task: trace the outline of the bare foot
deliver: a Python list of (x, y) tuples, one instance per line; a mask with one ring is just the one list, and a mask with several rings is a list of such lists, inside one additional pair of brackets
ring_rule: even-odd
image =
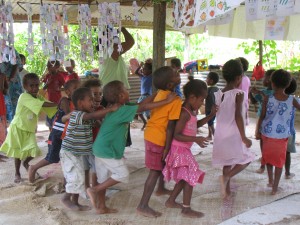
[(269, 182), (267, 185), (267, 187), (273, 187), (273, 182)]
[(168, 208), (182, 208), (182, 204), (178, 203), (174, 201), (174, 202), (169, 201), (169, 199), (165, 202), (165, 206)]
[(170, 195), (172, 192), (173, 191), (163, 188), (165, 189), (159, 190), (158, 189), (155, 193), (156, 196), (166, 195)]
[(271, 195), (275, 195), (279, 192), (282, 192), (284, 190), (280, 187), (276, 187), (278, 188), (273, 187), (271, 194)]
[(23, 165), (26, 170), (27, 171), (28, 171), (29, 165), (28, 163), (23, 162)]
[(225, 177), (222, 175), (219, 177), (220, 183), (220, 185), (222, 198), (225, 198), (227, 196), (226, 187), (227, 189), (227, 184), (229, 179)]
[(260, 167), (259, 169), (254, 172), (261, 174), (264, 173), (265, 169), (266, 168)]
[(290, 179), (294, 177), (296, 175), (293, 173), (289, 173), (291, 174), (286, 175), (288, 174), (285, 175), (285, 179)]
[(100, 208), (96, 210), (96, 213), (99, 214), (109, 214), (116, 213), (119, 211), (116, 209), (105, 207), (106, 208), (101, 208), (100, 210)]
[(15, 176), (14, 183), (20, 183), (21, 181), (22, 180), (20, 175), (16, 174)]
[(137, 211), (137, 213), (141, 215), (146, 217), (150, 217), (153, 218), (158, 217), (162, 215), (161, 213), (156, 211), (149, 207), (144, 208), (140, 208), (138, 207), (136, 211)]
[(36, 172), (33, 168), (33, 166), (29, 166), (28, 171), (28, 178), (30, 183), (33, 183), (35, 179), (35, 172)]
[(195, 218), (200, 218), (204, 216), (204, 213), (197, 211), (193, 210), (189, 207), (185, 208), (182, 208), (181, 214), (182, 213), (184, 217)]
[(77, 205), (79, 209), (79, 211), (87, 211), (91, 210), (91, 207), (90, 206), (77, 204)]
[(63, 197), (62, 199), (61, 197), (61, 201), (64, 205), (66, 207), (74, 211), (80, 211), (79, 205), (75, 204), (74, 203), (74, 202), (67, 198)]
[(93, 188), (88, 188), (86, 191), (94, 208), (97, 208), (97, 195), (93, 190)]

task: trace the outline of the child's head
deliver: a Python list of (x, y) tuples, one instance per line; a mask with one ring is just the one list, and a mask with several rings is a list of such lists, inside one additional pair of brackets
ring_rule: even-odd
[(180, 59), (176, 58), (172, 58), (174, 59), (171, 59), (171, 67), (176, 70), (181, 69), (181, 63)]
[(57, 74), (58, 71), (60, 67), (60, 61), (56, 60), (52, 61), (53, 60), (48, 60), (47, 64), (47, 68), (49, 72), (49, 73), (54, 75)]
[(297, 88), (297, 82), (295, 78), (292, 78), (292, 79), (289, 86), (285, 89), (285, 93), (288, 95), (290, 95), (294, 94)]
[(149, 63), (146, 62), (143, 67), (143, 75), (147, 76), (152, 74), (152, 65), (153, 64)]
[(222, 73), (224, 78), (227, 83), (234, 83), (234, 84), (237, 88), (241, 82), (243, 73), (243, 70), (241, 62), (239, 60), (231, 59), (224, 64), (222, 68)]
[(268, 69), (265, 73), (263, 81), (263, 86), (267, 87), (272, 88), (271, 83), (271, 77), (272, 73), (276, 70), (274, 69), (270, 69), (269, 71)]
[(272, 88), (273, 90), (280, 89), (286, 89), (290, 84), (292, 78), (290, 73), (282, 69), (280, 69), (275, 71), (274, 71), (271, 76)]
[(187, 83), (184, 85), (183, 90), (184, 95), (187, 102), (191, 105), (194, 110), (198, 110), (203, 103), (204, 100), (207, 96), (207, 86), (205, 82), (201, 80), (191, 78), (191, 80)]
[(116, 81), (112, 81), (105, 85), (103, 89), (103, 96), (106, 101), (110, 104), (121, 103), (119, 104), (124, 104), (128, 102), (129, 102), (129, 93), (127, 89), (126, 89), (124, 85), (121, 81), (115, 80)]
[(24, 88), (28, 94), (30, 94), (34, 97), (36, 97), (38, 93), (39, 89), (39, 78), (37, 74), (33, 73), (27, 73), (23, 78), (23, 84)]
[(154, 72), (152, 76), (154, 86), (158, 89), (174, 91), (175, 87), (181, 82), (180, 75), (180, 74), (170, 67), (168, 66), (164, 66), (154, 71)]
[(242, 64), (243, 72), (249, 71), (248, 70), (249, 64), (248, 60), (243, 57), (239, 57), (238, 59), (241, 63)]
[(78, 110), (86, 112), (93, 112), (94, 109), (93, 104), (93, 98), (91, 90), (87, 88), (83, 87), (81, 88), (79, 88), (73, 92), (72, 97), (72, 101), (74, 105), (76, 110)]
[(26, 63), (26, 59), (25, 55), (21, 54), (19, 54), (21, 61), (22, 65), (25, 65)]
[(101, 83), (99, 79), (88, 79), (83, 85), (83, 87), (89, 88), (92, 91), (94, 99), (94, 104), (96, 110), (100, 105), (102, 100), (102, 92)]
[(70, 66), (66, 66), (65, 68), (67, 72), (72, 73), (74, 72), (75, 65), (75, 61), (72, 59), (67, 60), (70, 62)]
[(207, 85), (211, 85), (209, 86), (217, 84), (219, 80), (219, 76), (218, 73), (214, 72), (209, 72), (209, 75), (208, 73), (206, 81)]
[(64, 84), (64, 88), (65, 92), (69, 98), (70, 98), (75, 90), (78, 89), (80, 85), (80, 81), (78, 80), (72, 79), (74, 80), (70, 80), (68, 81)]

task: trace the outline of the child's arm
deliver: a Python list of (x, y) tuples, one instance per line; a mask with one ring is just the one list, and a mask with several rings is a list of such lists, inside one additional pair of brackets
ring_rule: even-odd
[(0, 93), (1, 91), (4, 95), (5, 88), (5, 85), (4, 85), (6, 78), (4, 74), (0, 73)]
[(84, 114), (82, 119), (85, 120), (96, 120), (101, 119), (105, 117), (107, 113), (115, 111), (120, 107), (120, 104), (114, 104), (102, 110), (98, 110), (94, 112), (88, 113), (86, 113)]
[(166, 157), (167, 156), (170, 149), (172, 140), (173, 138), (176, 122), (176, 120), (169, 120), (167, 127), (166, 138), (165, 148), (164, 149), (163, 156), (162, 160), (164, 161)]
[(60, 107), (64, 112), (66, 114), (70, 113), (71, 109), (70, 110), (70, 105), (69, 100), (65, 97), (64, 96), (61, 100), (60, 105)]
[(235, 118), (237, 126), (241, 136), (243, 142), (246, 146), (247, 148), (251, 147), (252, 143), (251, 140), (246, 137), (245, 131), (244, 122), (242, 114), (243, 108), (242, 108), (243, 106), (244, 94), (237, 94), (236, 97), (236, 103)]
[[(201, 147), (206, 147), (208, 143), (207, 144), (207, 139), (203, 137), (189, 136), (182, 134), (183, 128), (184, 130), (185, 125), (188, 121), (190, 119), (190, 115), (189, 114), (186, 110), (182, 110), (180, 116), (179, 120), (177, 121), (174, 133), (174, 139), (175, 139), (182, 142), (195, 142)], [(165, 149), (167, 149), (166, 147)]]
[(268, 100), (268, 96), (265, 96), (264, 100), (263, 100), (261, 113), (259, 119), (258, 119), (255, 131), (255, 136), (257, 140), (260, 140), (261, 139), (261, 135), (260, 130), (263, 119), (264, 120), (266, 113), (266, 108)]
[(211, 111), (209, 115), (202, 119), (197, 121), (197, 127), (200, 127), (204, 125), (215, 116), (217, 111), (218, 107), (217, 105), (213, 105), (211, 109)]
[(64, 115), (61, 120), (62, 120), (63, 123), (65, 123), (70, 119), (71, 113), (67, 113), (69, 114)]
[(57, 104), (56, 103), (48, 102), (44, 102), (42, 106), (43, 107), (57, 107)]
[(155, 108), (165, 105), (173, 101), (177, 96), (175, 92), (171, 92), (167, 97), (166, 99), (157, 102), (153, 102), (155, 96), (150, 96), (145, 99), (145, 100), (140, 103), (139, 102), (139, 106), (137, 112), (141, 112), (154, 109)]
[(295, 97), (293, 100), (293, 105), (296, 109), (300, 110), (300, 105), (298, 101), (297, 101)]

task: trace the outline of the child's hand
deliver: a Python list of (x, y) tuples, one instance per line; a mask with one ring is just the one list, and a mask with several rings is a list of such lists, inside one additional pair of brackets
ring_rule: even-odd
[(255, 134), (255, 138), (256, 140), (260, 140), (261, 139), (261, 135), (260, 131), (256, 131)]
[(252, 141), (246, 137), (242, 139), (243, 143), (245, 144), (247, 148), (250, 148), (252, 144)]
[(251, 87), (250, 90), (251, 93), (256, 94), (261, 94), (261, 90), (260, 92), (256, 87)]
[(213, 105), (211, 109), (210, 116), (215, 116), (217, 111), (218, 111), (219, 107), (217, 105)]
[(201, 148), (205, 148), (208, 144), (208, 142), (209, 142), (207, 138), (200, 136), (198, 137), (196, 137), (196, 139), (195, 143), (197, 143)]
[(168, 103), (172, 102), (177, 96), (178, 95), (174, 92), (171, 92), (167, 97), (166, 99)]
[(169, 152), (169, 150), (164, 150), (163, 152), (162, 161), (165, 162), (165, 160)]

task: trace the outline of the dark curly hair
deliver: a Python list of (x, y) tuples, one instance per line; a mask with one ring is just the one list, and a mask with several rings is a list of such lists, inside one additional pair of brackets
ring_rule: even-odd
[(93, 78), (94, 79), (90, 79), (85, 82), (84, 83), (82, 86), (83, 87), (89, 88), (96, 87), (101, 87), (102, 85), (101, 81), (99, 79)]
[(248, 60), (243, 57), (239, 57), (238, 60), (240, 60), (240, 61), (242, 65), (243, 70), (244, 72), (248, 71), (249, 64)]
[(271, 76), (271, 81), (274, 86), (278, 88), (282, 88), (285, 89), (289, 86), (292, 79), (291, 74), (288, 72), (282, 69), (280, 69), (275, 71), (274, 71)]
[(224, 64), (222, 68), (222, 72), (223, 76), (227, 83), (235, 81), (236, 77), (241, 76), (243, 74), (243, 70), (241, 62), (239, 60), (231, 59)]
[(123, 88), (124, 88), (124, 84), (121, 81), (115, 80), (106, 84), (103, 89), (103, 97), (107, 102), (111, 104), (118, 103), (119, 99), (120, 90)]
[(211, 79), (213, 81), (213, 85), (216, 85), (214, 84), (218, 83), (219, 79), (219, 77), (218, 73), (214, 72), (209, 72), (209, 75), (208, 73), (207, 78)]
[(83, 100), (86, 96), (91, 95), (93, 94), (91, 93), (90, 89), (83, 87), (80, 88), (76, 89), (73, 93), (71, 98), (74, 105), (77, 110), (78, 106), (78, 102), (79, 100)]
[(285, 93), (289, 95), (294, 94), (297, 88), (297, 82), (295, 78), (292, 78), (292, 79), (289, 86), (285, 89)]
[(37, 74), (33, 73), (30, 73), (26, 74), (23, 78), (23, 85), (27, 85), (29, 79), (30, 80), (39, 80), (39, 78)]
[(174, 70), (169, 66), (164, 66), (160, 68), (156, 70), (155, 70), (152, 76), (154, 86), (158, 89), (165, 90), (167, 89), (167, 85), (169, 84), (170, 80), (174, 74)]
[(183, 92), (186, 100), (190, 95), (193, 95), (197, 97), (204, 96), (207, 92), (207, 86), (205, 82), (201, 80), (197, 79), (195, 79), (191, 78), (189, 82), (184, 85), (183, 90)]

